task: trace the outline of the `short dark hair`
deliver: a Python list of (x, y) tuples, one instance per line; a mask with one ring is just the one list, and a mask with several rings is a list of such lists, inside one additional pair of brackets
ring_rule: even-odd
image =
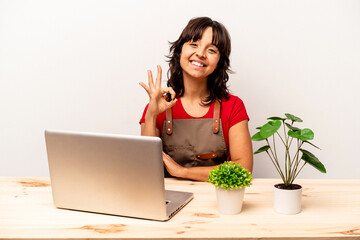
[(220, 57), (217, 67), (212, 74), (208, 76), (207, 86), (211, 94), (203, 101), (203, 105), (209, 105), (216, 99), (222, 100), (228, 98), (229, 91), (226, 83), (228, 82), (229, 77), (228, 73), (231, 73), (230, 66), (230, 60), (229, 58), (231, 50), (231, 43), (230, 36), (226, 28), (222, 24), (207, 17), (192, 18), (182, 32), (179, 38), (174, 42), (170, 42), (170, 52), (168, 56), (169, 60), (168, 80), (167, 85), (168, 87), (172, 87), (176, 93), (177, 97), (181, 97), (185, 92), (183, 80), (182, 69), (180, 65), (180, 55), (182, 50), (183, 44), (189, 41), (196, 41), (202, 38), (204, 31), (209, 27), (211, 27), (213, 31), (213, 36), (212, 43), (219, 49)]

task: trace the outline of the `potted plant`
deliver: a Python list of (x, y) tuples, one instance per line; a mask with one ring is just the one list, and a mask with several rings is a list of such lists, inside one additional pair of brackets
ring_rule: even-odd
[(218, 208), (220, 213), (225, 214), (238, 214), (241, 210), (244, 196), (245, 186), (249, 187), (251, 183), (252, 177), (251, 173), (241, 166), (230, 161), (227, 161), (210, 171), (208, 180), (211, 184), (215, 185), (217, 200)]
[[(302, 186), (293, 183), (296, 178), (306, 164), (309, 164), (317, 169), (322, 173), (326, 173), (326, 169), (316, 156), (307, 150), (304, 149), (304, 146), (310, 146), (321, 149), (309, 141), (314, 139), (314, 132), (307, 128), (301, 129), (294, 126), (294, 123), (304, 122), (298, 117), (287, 113), (285, 118), (277, 117), (270, 117), (268, 122), (262, 126), (257, 128), (260, 131), (252, 136), (252, 140), (257, 141), (261, 141), (265, 140), (267, 144), (253, 153), (257, 154), (262, 152), (266, 152), (282, 179), (283, 183), (276, 184), (274, 187), (274, 205), (275, 211), (285, 214), (295, 214), (301, 212), (301, 200)], [(283, 165), (280, 163), (276, 146), (280, 144), (284, 145), (284, 152)], [(279, 133), (282, 124), (283, 128), (283, 134)], [(275, 139), (281, 139), (278, 141)]]

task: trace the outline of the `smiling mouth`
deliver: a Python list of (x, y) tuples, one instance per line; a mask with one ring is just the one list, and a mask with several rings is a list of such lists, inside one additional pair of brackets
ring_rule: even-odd
[(190, 63), (198, 67), (204, 67), (207, 65), (204, 65), (198, 62), (194, 61), (190, 61)]

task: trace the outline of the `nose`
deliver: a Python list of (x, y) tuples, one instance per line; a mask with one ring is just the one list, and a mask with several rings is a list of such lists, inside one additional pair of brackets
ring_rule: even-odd
[(200, 58), (205, 58), (206, 56), (205, 51), (207, 50), (205, 48), (201, 48), (201, 47), (197, 49), (196, 56), (198, 56)]

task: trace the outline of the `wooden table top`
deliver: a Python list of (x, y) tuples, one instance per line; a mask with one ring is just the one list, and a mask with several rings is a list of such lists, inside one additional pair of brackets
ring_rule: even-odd
[(273, 185), (281, 181), (277, 179), (253, 179), (252, 186), (246, 189), (242, 213), (235, 215), (222, 215), (217, 211), (215, 190), (213, 186), (207, 183), (172, 179), (165, 179), (166, 189), (194, 192), (194, 199), (170, 220), (166, 222), (162, 222), (98, 214), (54, 208), (49, 178), (28, 178), (0, 177), (0, 239), (9, 239), (20, 238), (24, 239), (47, 238), (67, 239), (72, 238), (80, 239), (95, 238), (130, 239), (167, 239), (171, 238), (192, 239), (312, 239), (360, 239), (360, 180), (324, 180), (300, 179), (295, 182), (303, 186), (302, 212), (296, 215), (284, 215), (276, 213), (273, 209)]

